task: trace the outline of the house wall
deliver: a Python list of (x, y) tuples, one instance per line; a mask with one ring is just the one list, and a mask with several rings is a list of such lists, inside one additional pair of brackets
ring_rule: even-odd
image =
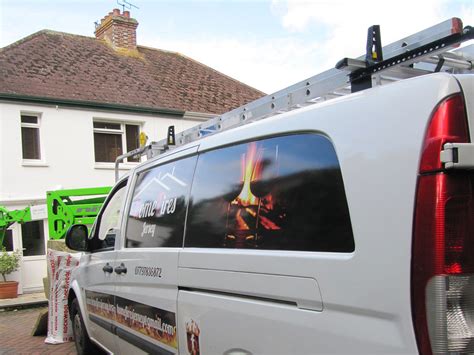
[[(0, 205), (4, 205), (10, 210), (45, 203), (46, 191), (51, 190), (114, 185), (114, 163), (95, 163), (93, 123), (94, 119), (110, 120), (116, 122), (141, 124), (141, 131), (146, 132), (150, 142), (166, 138), (168, 125), (175, 125), (175, 131), (178, 132), (198, 124), (200, 120), (181, 119), (170, 116), (140, 115), (126, 113), (88, 110), (53, 106), (31, 105), (0, 102)], [(21, 113), (40, 114), (40, 141), (42, 158), (40, 162), (27, 162), (22, 159)], [(38, 278), (46, 276), (46, 266), (45, 257), (31, 258), (30, 266), (39, 272), (35, 282), (30, 275), (23, 275), (28, 269), (28, 258), (24, 258), (22, 271), (11, 277), (22, 282), (23, 291), (35, 290), (42, 286)], [(15, 248), (22, 249), (20, 226), (13, 224)], [(135, 163), (124, 165), (123, 173)], [(47, 239), (47, 224), (45, 220), (45, 234)], [(201, 121), (207, 117), (200, 116)], [(42, 263), (38, 263), (39, 258)]]
[[(73, 188), (112, 185), (114, 181), (113, 163), (95, 163), (94, 150), (93, 119), (99, 119), (142, 124), (142, 130), (146, 132), (150, 140), (158, 140), (166, 137), (168, 125), (175, 125), (176, 133), (195, 125), (200, 121), (186, 120), (173, 118), (119, 113), (114, 112), (82, 110), (58, 107), (0, 103), (1, 110), (0, 135), (0, 203), (21, 199), (34, 199), (40, 197), (44, 197), (47, 190), (62, 188)], [(42, 157), (42, 162), (31, 164), (23, 161), (22, 156), (21, 125), (20, 118), (21, 113), (35, 113), (40, 114), (40, 137)]]

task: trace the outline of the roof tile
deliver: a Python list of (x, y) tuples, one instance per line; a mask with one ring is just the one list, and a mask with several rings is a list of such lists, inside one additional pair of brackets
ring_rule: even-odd
[(0, 50), (0, 93), (83, 101), (89, 101), (159, 109), (163, 108), (206, 113), (221, 113), (225, 112), (261, 97), (264, 93), (242, 83), (178, 53), (138, 46), (136, 51), (116, 51), (104, 42), (94, 38), (44, 30), (31, 35)]

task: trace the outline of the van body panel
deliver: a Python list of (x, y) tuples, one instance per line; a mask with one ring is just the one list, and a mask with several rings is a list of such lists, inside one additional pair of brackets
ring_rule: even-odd
[[(441, 100), (462, 90), (465, 96), (472, 139), (474, 125), (472, 76), (456, 76), (438, 73), (378, 87), (278, 115), (210, 136), (145, 163), (133, 170), (121, 229), (112, 259), (114, 268), (123, 263), (127, 268), (127, 274), (110, 274), (110, 279), (94, 281), (90, 271), (74, 273), (81, 287), (94, 282), (115, 297), (115, 306), (129, 302), (127, 308), (158, 318), (172, 336), (164, 340), (162, 332), (158, 336), (115, 322), (116, 326), (147, 342), (149, 349), (156, 345), (165, 353), (191, 353), (197, 349), (204, 354), (245, 354), (382, 353), (415, 354), (418, 350), (413, 325), (411, 295), (411, 271), (413, 219), (421, 151), (426, 131), (433, 112)], [(336, 252), (231, 248), (187, 247), (185, 239), (179, 247), (140, 247), (140, 234), (127, 232), (131, 208), (135, 188), (141, 175), (148, 170), (195, 156), (199, 168), (199, 159), (209, 152), (242, 143), (303, 133), (313, 133), (327, 137), (336, 153), (348, 207), (355, 248), (350, 251)], [(118, 353), (150, 351), (118, 335), (115, 339)], [(190, 220), (184, 219), (181, 225), (184, 239)], [(83, 257), (85, 263), (92, 265), (92, 254)], [(191, 176), (191, 192), (196, 181), (196, 174)], [(186, 219), (190, 213), (190, 207), (186, 204)], [(106, 338), (102, 344), (109, 349)], [(188, 196), (192, 205), (192, 192)]]
[(104, 313), (99, 314), (98, 308), (94, 308), (94, 301), (99, 301), (97, 295), (104, 295), (108, 302), (103, 299), (99, 300), (113, 305), (114, 301), (115, 279), (115, 274), (108, 274), (103, 272), (103, 268), (106, 264), (113, 265), (115, 262), (115, 252), (111, 251), (106, 252), (86, 254), (81, 257), (80, 265), (75, 271), (75, 278), (81, 286), (81, 290), (80, 294), (82, 299), (79, 306), (84, 307), (83, 311), (85, 316), (83, 319), (90, 336), (93, 339), (109, 351), (113, 353), (117, 351), (117, 342), (114, 334), (104, 327), (103, 324), (112, 325), (113, 319)]
[(179, 268), (179, 283), (180, 287), (196, 289), (201, 289), (243, 296), (249, 296), (276, 302), (283, 301), (296, 305), (298, 308), (317, 311), (323, 311), (323, 303), (318, 284), (315, 279), (302, 277), (292, 277), (279, 275), (265, 274), (254, 272), (250, 273), (197, 269)]
[(470, 135), (470, 139), (471, 143), (474, 143), (474, 100), (471, 98), (474, 98), (474, 75), (455, 75), (455, 77), (459, 82), (461, 86), (464, 97), (464, 102), (465, 102), (468, 119)]
[[(396, 353), (400, 354), (415, 353), (416, 350), (410, 351), (402, 328), (387, 314), (370, 313), (354, 309), (325, 310), (321, 312), (302, 310), (290, 305), (219, 294), (201, 292), (179, 291), (178, 299), (179, 307), (178, 325), (181, 352), (185, 353), (190, 347), (186, 341), (191, 336), (187, 330), (194, 321), (199, 330), (198, 339), (202, 354), (305, 354), (354, 353), (367, 354)], [(400, 348), (400, 344), (406, 345)]]
[[(125, 333), (117, 338), (119, 354), (130, 354), (130, 348), (135, 353), (144, 345), (150, 343), (156, 345), (156, 349), (171, 353), (177, 353), (177, 344), (174, 329), (176, 325), (177, 303), (177, 267), (179, 248), (152, 248), (140, 250), (126, 249), (117, 252), (117, 259), (127, 267), (127, 273), (117, 276), (115, 287), (117, 313), (124, 312), (123, 320), (116, 323)], [(147, 322), (131, 321), (134, 316), (138, 319), (144, 319), (159, 320), (162, 326), (166, 326), (166, 336), (152, 328), (144, 331)], [(135, 336), (144, 339), (142, 343), (135, 344), (132, 348), (128, 345), (130, 341), (127, 335)], [(138, 317), (131, 313), (128, 317), (124, 314), (128, 310), (135, 313)], [(171, 326), (173, 330), (169, 332)]]

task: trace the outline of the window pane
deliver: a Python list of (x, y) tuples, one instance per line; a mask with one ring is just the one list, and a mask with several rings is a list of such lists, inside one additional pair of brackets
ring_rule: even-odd
[(117, 130), (121, 130), (121, 125), (117, 123), (98, 122), (94, 122), (93, 124), (94, 128), (105, 129)]
[(5, 232), (4, 238), (3, 240), (2, 247), (6, 247), (6, 251), (13, 251), (13, 235), (12, 230), (7, 229)]
[(139, 174), (135, 186), (127, 223), (126, 240), (126, 247), (182, 247), (183, 241), (184, 224), (189, 192), (195, 165), (197, 158), (194, 156), (155, 167)]
[(113, 195), (108, 204), (101, 217), (98, 233), (98, 239), (103, 242), (102, 247), (114, 247), (116, 234), (117, 234), (120, 226), (120, 221), (119, 219), (122, 206), (123, 199), (125, 192), (125, 188), (122, 188)]
[(114, 162), (118, 156), (123, 154), (122, 151), (122, 136), (119, 134), (94, 133), (95, 162)]
[(119, 232), (120, 228), (120, 215), (126, 190), (126, 182), (123, 182), (112, 194), (109, 198), (105, 207), (98, 217), (97, 223), (91, 232), (89, 238), (89, 244), (90, 250), (94, 251), (107, 248), (113, 248), (115, 244), (115, 239)]
[(234, 248), (244, 248), (278, 250), (348, 252), (354, 251), (354, 243), (351, 225), (340, 168), (333, 146), (326, 137), (312, 133), (274, 138), (238, 145), (204, 153), (199, 156), (192, 188), (185, 241), (185, 247)]
[[(127, 152), (129, 152), (139, 147), (139, 126), (135, 125), (126, 125), (126, 134)], [(138, 157), (136, 158), (127, 158), (129, 162), (139, 162), (139, 158)]]
[(21, 122), (24, 123), (37, 124), (38, 122), (38, 118), (37, 116), (21, 115)]
[(33, 221), (21, 225), (22, 235), (23, 252), (23, 256), (45, 255), (45, 245), (43, 225), (43, 221)]
[(40, 152), (39, 128), (22, 127), (22, 143), (23, 159), (41, 159)]

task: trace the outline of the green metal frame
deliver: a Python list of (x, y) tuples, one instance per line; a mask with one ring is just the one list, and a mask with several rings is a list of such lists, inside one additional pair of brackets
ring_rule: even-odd
[(0, 206), (0, 248), (3, 244), (3, 240), (7, 230), (12, 224), (17, 223), (25, 223), (31, 221), (31, 211), (29, 206), (23, 209), (18, 210), (8, 211), (4, 206)]
[[(49, 235), (49, 239), (59, 239), (64, 238), (68, 229), (75, 224), (84, 224), (90, 227), (94, 222), (107, 196), (112, 187), (95, 187), (93, 188), (85, 188), (48, 191), (46, 200), (48, 217)], [(5, 206), (0, 206), (0, 247), (3, 243), (3, 240), (7, 230), (12, 224), (17, 223), (21, 224), (32, 221), (30, 205), (23, 209), (8, 211)], [(83, 198), (89, 196), (91, 198)]]
[[(59, 239), (63, 238), (70, 227), (75, 224), (84, 224), (90, 226), (93, 224), (107, 196), (112, 187), (96, 187), (94, 188), (87, 188), (51, 191), (47, 191), (47, 205), (48, 217), (49, 235), (50, 239)], [(86, 196), (94, 196), (94, 197), (83, 199), (74, 199), (74, 197), (83, 197)]]

